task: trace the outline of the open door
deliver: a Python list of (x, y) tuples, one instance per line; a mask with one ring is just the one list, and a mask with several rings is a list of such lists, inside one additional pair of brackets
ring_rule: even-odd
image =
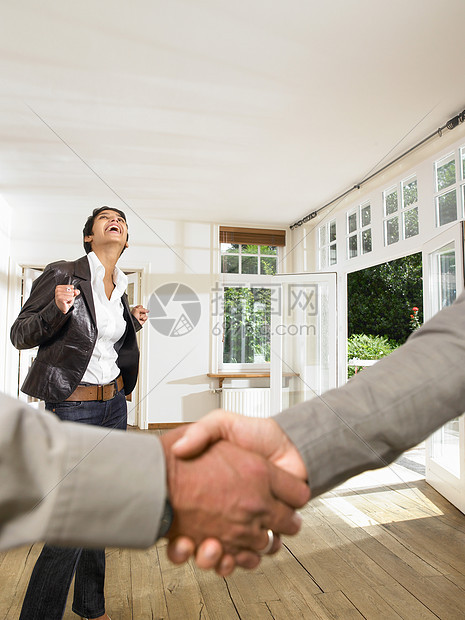
[[(37, 355), (38, 347), (28, 349), (19, 350), (18, 363), (18, 371), (17, 394), (18, 398), (27, 402), (32, 406), (44, 408), (44, 403), (35, 398), (21, 392), (21, 387), (28, 373), (31, 366)], [(39, 269), (25, 266), (22, 270), (21, 281), (21, 307), (28, 298), (29, 298), (33, 282), (43, 273), (43, 269)]]
[[(438, 235), (423, 248), (424, 288), (424, 313), (426, 321), (444, 307), (450, 305), (464, 289), (464, 223), (460, 222)], [(465, 420), (463, 416), (450, 421), (430, 437), (426, 443), (426, 481), (461, 511), (465, 513)]]
[(291, 274), (275, 276), (272, 281), (276, 289), (273, 296), (271, 324), (271, 371), (270, 376), (271, 398), (271, 415), (277, 413), (281, 410), (317, 396), (337, 385), (337, 366), (336, 273), (321, 273), (319, 274)]
[[(140, 405), (140, 392), (139, 379), (132, 393), (127, 397), (128, 425), (136, 427), (141, 427)], [(125, 272), (128, 279), (128, 284), (126, 292), (128, 297), (128, 301), (130, 308), (131, 308), (141, 303), (141, 299), (140, 272)], [(137, 332), (136, 338), (140, 349), (140, 332)]]

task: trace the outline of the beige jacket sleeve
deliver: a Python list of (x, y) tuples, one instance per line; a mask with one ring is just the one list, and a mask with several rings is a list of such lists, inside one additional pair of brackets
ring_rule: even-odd
[(161, 444), (155, 437), (60, 421), (50, 412), (40, 412), (0, 393), (0, 549), (40, 541), (63, 545), (99, 547), (108, 546), (143, 547), (153, 544), (156, 538), (165, 501), (165, 462)]
[(465, 292), (453, 305), (441, 311), (410, 337), (407, 343), (390, 355), (351, 379), (344, 387), (334, 390), (280, 413), (276, 420), (301, 452), (306, 464), (312, 496), (319, 495), (347, 479), (365, 470), (382, 467), (393, 461), (405, 450), (416, 445), (447, 421), (461, 415), (465, 410)]

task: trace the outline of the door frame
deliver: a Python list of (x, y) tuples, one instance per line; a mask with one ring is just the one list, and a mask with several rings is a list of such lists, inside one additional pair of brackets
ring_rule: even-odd
[[(423, 257), (424, 316), (426, 321), (441, 309), (437, 297), (437, 287), (435, 279), (436, 272), (431, 267), (431, 254), (449, 245), (453, 245), (456, 258), (456, 297), (458, 297), (465, 288), (464, 272), (464, 245), (465, 223), (461, 221), (455, 223), (445, 230), (441, 232), (425, 244), (422, 251)], [(433, 459), (433, 434), (426, 441), (426, 473), (425, 478), (427, 482), (449, 501), (460, 510), (465, 513), (465, 414), (459, 418), (459, 478)]]

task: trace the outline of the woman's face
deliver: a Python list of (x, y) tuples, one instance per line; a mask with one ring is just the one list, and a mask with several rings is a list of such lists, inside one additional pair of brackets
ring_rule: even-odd
[(127, 244), (128, 231), (126, 221), (118, 212), (109, 209), (101, 212), (94, 219), (92, 234), (85, 237), (85, 241), (91, 243), (93, 252), (101, 246), (115, 245), (122, 251)]

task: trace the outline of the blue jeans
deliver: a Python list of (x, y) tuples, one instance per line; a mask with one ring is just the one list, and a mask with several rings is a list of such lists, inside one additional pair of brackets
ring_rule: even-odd
[[(105, 573), (105, 550), (64, 548), (49, 545), (45, 545), (34, 567), (21, 611), (20, 620), (61, 620), (65, 610), (68, 593), (74, 574), (75, 578), (74, 596), (72, 609), (78, 615), (88, 618), (97, 618), (105, 613), (104, 585)], [(65, 420), (125, 430), (127, 425), (127, 407), (123, 388), (111, 401), (94, 401), (46, 403), (46, 408), (55, 413), (61, 420)]]

